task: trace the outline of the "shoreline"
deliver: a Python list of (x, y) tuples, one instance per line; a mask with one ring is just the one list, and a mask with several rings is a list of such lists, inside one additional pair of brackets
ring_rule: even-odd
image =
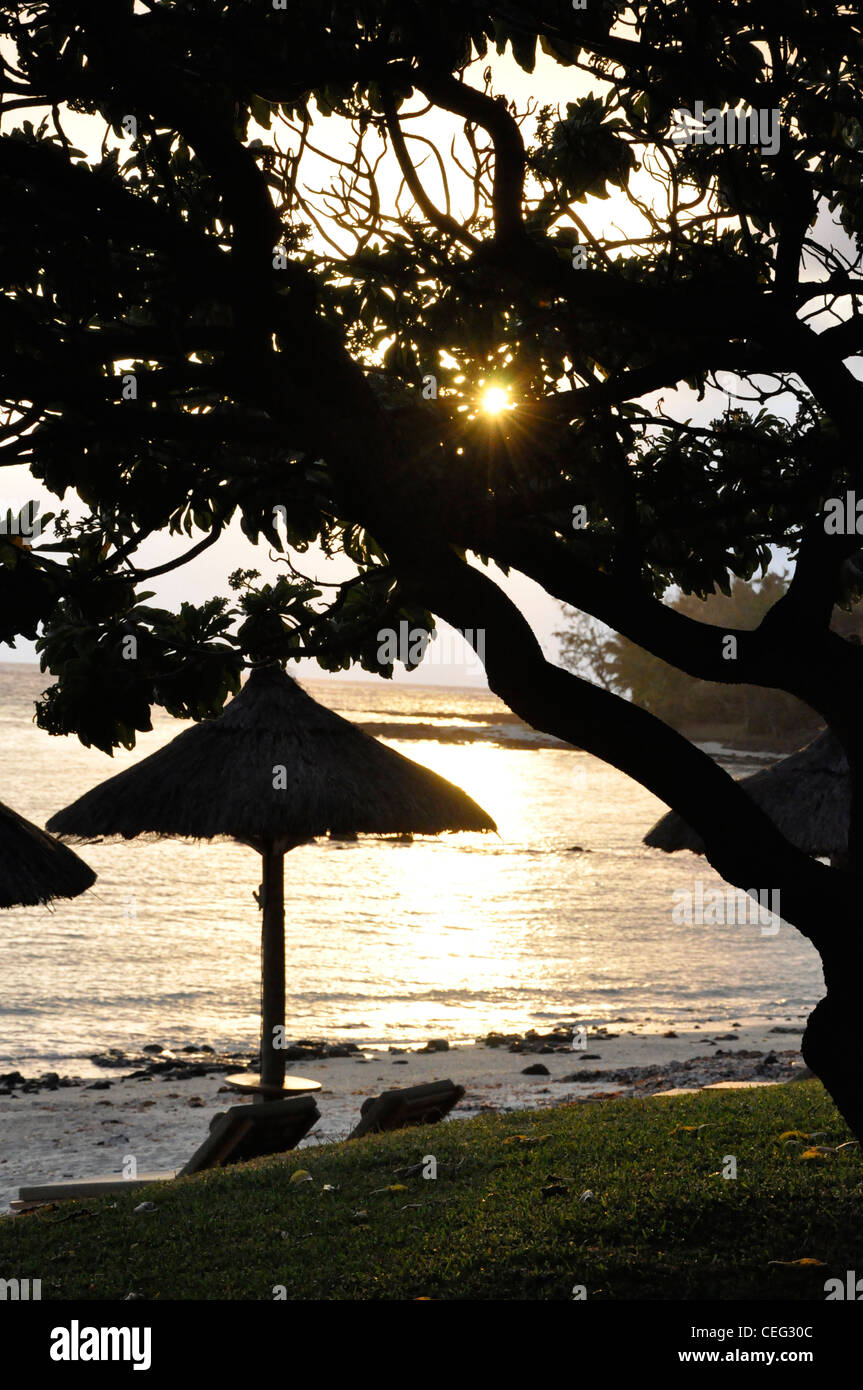
[[(658, 1057), (677, 1057), (677, 1051), (666, 1044), (698, 1034), (704, 1046), (736, 1041), (732, 1035), (761, 1038), (764, 1046), (774, 1034), (800, 1037), (819, 995), (811, 1000), (778, 1000), (748, 1009), (729, 1010), (723, 1001), (706, 1001), (705, 1011), (690, 1007), (672, 1014), (584, 1013), (575, 1019), (549, 1011), (510, 1024), (511, 1031), (503, 1031), (504, 1025), (486, 1034), (450, 1028), (441, 1020), (438, 1033), (411, 1031), (382, 1034), (359, 1022), (342, 1022), (326, 1033), (298, 1035), (286, 1045), (285, 1063), (359, 1054), (404, 1056), (421, 1055), (435, 1037), (444, 1041), (443, 1052), (512, 1044), (512, 1050), (539, 1052), (563, 1045), (570, 1051), (572, 1034), (576, 1028), (593, 1043), (604, 1039), (615, 1040), (617, 1052), (628, 1046), (641, 1051), (642, 1043), (653, 1042)], [(24, 1049), (0, 1052), (0, 1101), (10, 1084), (36, 1090), (87, 1085), (105, 1079), (118, 1081), (146, 1068), (155, 1074), (175, 1066), (230, 1071), (258, 1062), (257, 1049), (247, 1040), (215, 1038), (206, 1043), (143, 1031), (120, 1046), (94, 1042), (93, 1050), (29, 1052)], [(727, 1009), (723, 1017), (709, 1013), (710, 1004)], [(574, 845), (571, 851), (590, 852)]]
[[(349, 1043), (316, 1044), (324, 1054), (312, 1057), (310, 1048), (286, 1064), (289, 1073), (322, 1083), (316, 1097), (322, 1118), (300, 1147), (344, 1139), (358, 1119), (363, 1100), (387, 1090), (447, 1078), (465, 1087), (465, 1097), (452, 1113), (451, 1121), (492, 1112), (503, 1112), (629, 1096), (674, 1095), (711, 1086), (758, 1086), (802, 1079), (809, 1074), (798, 1051), (803, 1025), (762, 1022), (730, 1029), (724, 1022), (711, 1029), (666, 1030), (665, 1035), (592, 1030), (573, 1048), (570, 1028), (455, 1045), (440, 1039), (432, 1049), (371, 1048)], [(0, 1214), (6, 1214), (21, 1184), (119, 1172), (132, 1155), (140, 1172), (181, 1167), (205, 1136), (213, 1114), (249, 1100), (223, 1085), (224, 1072), (237, 1070), (250, 1055), (196, 1052), (176, 1055), (152, 1051), (135, 1057), (146, 1064), (130, 1075), (116, 1058), (97, 1080), (48, 1074), (10, 1085), (7, 1073), (0, 1080)]]

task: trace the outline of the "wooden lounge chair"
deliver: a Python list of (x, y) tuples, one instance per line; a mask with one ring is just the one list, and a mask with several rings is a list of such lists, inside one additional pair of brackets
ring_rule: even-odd
[(459, 1102), (465, 1093), (465, 1089), (448, 1079), (401, 1089), (390, 1090), (377, 1097), (370, 1097), (362, 1103), (360, 1121), (348, 1137), (353, 1140), (369, 1133), (393, 1130), (409, 1126), (429, 1124), (439, 1121)]
[(17, 1201), (10, 1204), (15, 1211), (34, 1203), (116, 1194), (199, 1172), (293, 1149), (321, 1116), (313, 1096), (304, 1095), (270, 1103), (237, 1105), (213, 1117), (208, 1135), (185, 1165), (178, 1170), (142, 1173), (131, 1179), (111, 1174), (79, 1180), (68, 1180), (20, 1187)]

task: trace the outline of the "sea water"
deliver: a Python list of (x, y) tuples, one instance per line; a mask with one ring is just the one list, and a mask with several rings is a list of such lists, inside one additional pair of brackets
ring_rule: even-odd
[[(323, 840), (295, 850), (285, 860), (288, 1035), (396, 1046), (443, 1036), (456, 1043), (497, 1031), (544, 1030), (559, 1020), (658, 1031), (678, 1025), (802, 1017), (823, 993), (818, 959), (812, 947), (789, 926), (765, 935), (756, 923), (697, 925), (673, 920), (680, 893), (714, 890), (721, 882), (701, 857), (647, 850), (640, 840), (665, 807), (642, 787), (583, 752), (549, 744), (518, 724), (488, 691), (322, 680), (302, 681), (313, 696), (366, 727), (385, 731), (388, 744), (457, 783), (487, 809), (498, 824), (498, 835), (457, 834), (407, 843)], [(76, 899), (0, 913), (0, 1070), (97, 1074), (88, 1057), (111, 1046), (135, 1052), (148, 1043), (250, 1050), (257, 1043), (260, 1013), (259, 857), (231, 842), (191, 843), (168, 840), (78, 847), (100, 877), (92, 889)], [(35, 728), (34, 700), (50, 680), (32, 666), (0, 666), (1, 799), (39, 825), (90, 787), (168, 742), (184, 725), (161, 713), (133, 751), (108, 756)]]

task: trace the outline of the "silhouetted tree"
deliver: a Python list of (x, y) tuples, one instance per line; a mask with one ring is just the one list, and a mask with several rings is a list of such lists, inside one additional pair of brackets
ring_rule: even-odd
[[(720, 736), (709, 730), (723, 727), (723, 737), (752, 746), (786, 750), (798, 747), (812, 739), (824, 723), (815, 712), (784, 691), (749, 685), (718, 684), (695, 678), (586, 616), (566, 609), (564, 626), (556, 635), (560, 639), (563, 664), (585, 671), (605, 688), (630, 699), (680, 732), (703, 739)], [(754, 631), (787, 589), (787, 577), (770, 570), (761, 580), (746, 581), (733, 577), (728, 594), (717, 591), (703, 599), (695, 595), (677, 594), (669, 606), (692, 620), (710, 624), (724, 634), (738, 630)], [(859, 605), (849, 612), (836, 608), (832, 623), (834, 631), (858, 637), (863, 631), (863, 610)]]
[[(63, 516), (33, 546), (0, 542), (0, 637), (40, 634), (42, 661), (59, 678), (39, 707), (41, 726), (110, 748), (148, 726), (152, 704), (199, 718), (218, 710), (245, 662), (315, 655), (324, 666), (381, 669), (376, 632), (400, 618), (482, 632), (489, 685), (522, 718), (613, 763), (676, 809), (703, 837), (709, 862), (733, 885), (779, 888), (784, 914), (822, 953), (828, 995), (810, 1019), (803, 1048), (859, 1136), (863, 1131), (858, 1014), (863, 975), (860, 873), (831, 870), (795, 850), (714, 761), (649, 713), (546, 660), (532, 630), (484, 562), (524, 572), (550, 593), (700, 680), (784, 689), (817, 711), (845, 744), (853, 771), (852, 856), (863, 865), (863, 651), (829, 629), (834, 604), (859, 582), (857, 532), (826, 527), (825, 502), (863, 488), (859, 439), (863, 386), (852, 367), (863, 346), (860, 27), (857, 7), (828, 0), (655, 0), (481, 4), (468, 0), (294, 0), (285, 8), (242, 0), (62, 0), (0, 6), (4, 132), (0, 142), (2, 464), (23, 463), (61, 499), (72, 490), (90, 509), (82, 524)], [(214, 544), (235, 515), (252, 540), (346, 552), (358, 576), (326, 596), (289, 569), (275, 585), (235, 574), (235, 595), (173, 612), (148, 607), (140, 587), (160, 571), (136, 558), (146, 539), (165, 530), (199, 536), (174, 566)], [(774, 545), (793, 557), (794, 579), (754, 631), (737, 630), (735, 660), (726, 659), (716, 629), (660, 602), (669, 584), (699, 596), (763, 569)], [(482, 74), (490, 43), (532, 72), (537, 50), (590, 87), (565, 109), (519, 110)], [(680, 116), (698, 103), (776, 113), (781, 140), (727, 142), (681, 141)], [(683, 385), (701, 395), (721, 371), (737, 379), (737, 405), (711, 426), (671, 417), (656, 395)], [(320, 146), (341, 119), (350, 141), (327, 201), (315, 197)], [(82, 155), (65, 129), (70, 111), (97, 116), (106, 138), (100, 155)], [(491, 420), (473, 409), (481, 378), (500, 380), (518, 407)], [(611, 190), (628, 205), (600, 218)], [(428, 106), (446, 134), (411, 115)], [(396, 167), (400, 196), (382, 178)]]

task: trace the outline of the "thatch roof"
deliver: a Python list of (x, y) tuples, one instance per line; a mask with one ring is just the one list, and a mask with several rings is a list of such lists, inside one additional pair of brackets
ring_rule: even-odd
[[(277, 666), (254, 670), (243, 688), (218, 717), (185, 730), (163, 748), (102, 783), (50, 819), (49, 826), (64, 837), (79, 840), (157, 835), (208, 839), (225, 836), (252, 844), (299, 843), (328, 832), (386, 834), (496, 830), (494, 820), (457, 786), (390, 749), (311, 698)], [(278, 768), (285, 768), (280, 789)]]
[(71, 850), (0, 802), (0, 907), (33, 906), (61, 897), (74, 897), (86, 891), (96, 880), (96, 873)]
[[(770, 767), (742, 779), (740, 783), (790, 842), (812, 856), (835, 856), (847, 853), (850, 812), (850, 781), (848, 764), (841, 745), (830, 731), (826, 730), (808, 745)], [(643, 844), (670, 852), (687, 849), (699, 854), (705, 852), (702, 840), (677, 813), (669, 811), (658, 821), (644, 838)]]

